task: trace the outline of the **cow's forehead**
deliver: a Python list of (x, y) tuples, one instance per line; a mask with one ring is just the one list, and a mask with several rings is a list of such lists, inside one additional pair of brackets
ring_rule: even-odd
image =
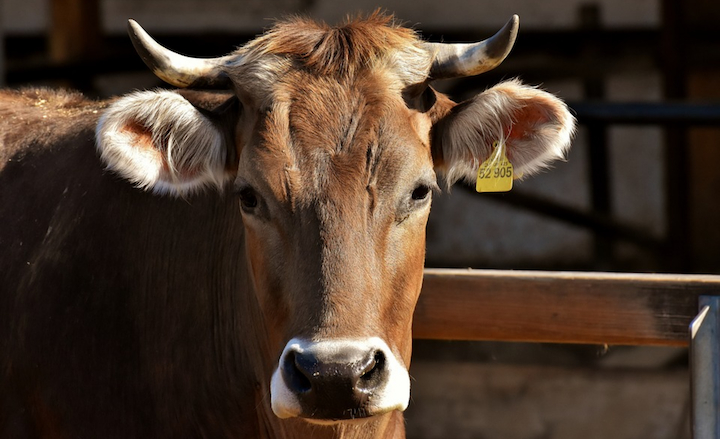
[(389, 89), (382, 75), (368, 75), (362, 78), (342, 81), (307, 75), (297, 75), (296, 80), (284, 87), (290, 90), (288, 101), (279, 104), (288, 111), (287, 128), (291, 134), (293, 147), (297, 153), (305, 155), (320, 154), (337, 157), (352, 157), (356, 154), (363, 154), (376, 143), (383, 141), (382, 137), (385, 132), (402, 126), (402, 121), (407, 118), (407, 111), (401, 104), (400, 96)]
[(390, 81), (383, 72), (374, 73), (368, 72), (362, 77), (339, 80), (296, 70), (274, 85), (273, 100), (259, 113), (254, 136), (242, 155), (245, 161), (257, 163), (256, 170), (262, 170), (259, 175), (281, 199), (297, 191), (297, 196), (314, 197), (323, 194), (339, 197), (350, 196), (371, 186), (377, 186), (387, 190), (432, 168), (432, 163), (428, 139), (429, 124), (424, 123), (425, 116), (407, 107), (398, 91), (387, 85)]

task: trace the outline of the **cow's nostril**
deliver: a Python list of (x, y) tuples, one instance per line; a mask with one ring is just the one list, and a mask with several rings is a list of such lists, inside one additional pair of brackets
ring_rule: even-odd
[(384, 368), (385, 362), (385, 357), (384, 353), (380, 351), (376, 351), (373, 356), (369, 357), (369, 361), (367, 362), (365, 366), (362, 370), (360, 376), (360, 381), (370, 381), (374, 379), (377, 375), (381, 373)]
[(385, 354), (381, 351), (376, 351), (373, 355), (369, 357), (371, 359), (366, 364), (364, 369), (362, 370), (358, 380), (355, 385), (355, 391), (366, 393), (374, 391), (385, 378), (386, 361)]
[(308, 361), (307, 357), (299, 356), (294, 352), (289, 352), (284, 361), (282, 367), (282, 374), (289, 388), (298, 393), (302, 393), (310, 391), (312, 387), (311, 381), (314, 368), (310, 361)]

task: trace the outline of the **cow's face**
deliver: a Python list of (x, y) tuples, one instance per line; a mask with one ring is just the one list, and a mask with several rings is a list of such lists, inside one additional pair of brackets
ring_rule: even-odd
[[(182, 194), (205, 185), (232, 186), (242, 212), (249, 270), (270, 347), (276, 351), (270, 386), (272, 409), (281, 418), (300, 417), (323, 422), (372, 416), (406, 408), (409, 398), (409, 365), (412, 314), (421, 287), (427, 219), (438, 170), (452, 180), (471, 180), (497, 140), (506, 144), (508, 155), (518, 172), (528, 174), (565, 152), (574, 123), (563, 103), (547, 93), (513, 82), (504, 83), (458, 105), (427, 87), (428, 78), (480, 73), (505, 58), (514, 37), (516, 20), (503, 30), (506, 42), (448, 50), (419, 42), (411, 32), (388, 25), (388, 20), (375, 18), (332, 29), (303, 21), (282, 24), (231, 56), (211, 61), (192, 61), (160, 50), (135, 24), (131, 28), (137, 39), (136, 45), (158, 75), (177, 85), (221, 83), (237, 95), (215, 112), (202, 111), (174, 92), (145, 92), (120, 99), (105, 113), (98, 127), (98, 146), (107, 165), (137, 184), (159, 192)], [(170, 60), (174, 67), (157, 66)], [(471, 63), (458, 66), (458, 59)]]
[(249, 262), (258, 297), (276, 344), (282, 353), (272, 381), (272, 402), (275, 413), (280, 417), (303, 416), (322, 419), (340, 419), (367, 416), (405, 407), (409, 397), (409, 380), (407, 372), (411, 339), (411, 318), (421, 283), (424, 257), (424, 230), (436, 181), (430, 148), (427, 117), (407, 108), (400, 93), (392, 93), (373, 75), (348, 83), (329, 81), (303, 74), (294, 74), (285, 82), (277, 85), (289, 99), (276, 98), (257, 117), (253, 133), (242, 146), (239, 156), (239, 172), (234, 184), (244, 217)]

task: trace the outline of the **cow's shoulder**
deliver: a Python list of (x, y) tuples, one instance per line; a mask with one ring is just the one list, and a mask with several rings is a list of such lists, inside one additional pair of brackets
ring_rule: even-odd
[(0, 90), (0, 171), (13, 160), (20, 160), (27, 155), (49, 149), (54, 149), (70, 140), (77, 145), (77, 140), (93, 140), (87, 134), (92, 132), (99, 116), (109, 102), (90, 100), (78, 92), (37, 88), (25, 88), (18, 90)]

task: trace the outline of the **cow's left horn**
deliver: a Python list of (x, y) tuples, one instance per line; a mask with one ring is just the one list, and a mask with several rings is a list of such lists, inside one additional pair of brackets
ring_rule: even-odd
[(170, 50), (160, 45), (135, 21), (131, 19), (128, 22), (128, 32), (134, 47), (144, 62), (153, 72), (156, 76), (172, 85), (183, 88), (189, 87), (198, 88), (226, 89), (230, 87), (230, 80), (220, 67), (228, 62), (236, 59), (236, 56), (229, 55), (224, 57), (204, 59), (184, 56)]
[(465, 44), (435, 43), (425, 43), (425, 48), (435, 56), (430, 72), (429, 79), (444, 79), (477, 75), (495, 68), (506, 58), (513, 46), (518, 32), (519, 24), (519, 19), (518, 15), (514, 15), (503, 28), (493, 36), (486, 40), (477, 43)]

